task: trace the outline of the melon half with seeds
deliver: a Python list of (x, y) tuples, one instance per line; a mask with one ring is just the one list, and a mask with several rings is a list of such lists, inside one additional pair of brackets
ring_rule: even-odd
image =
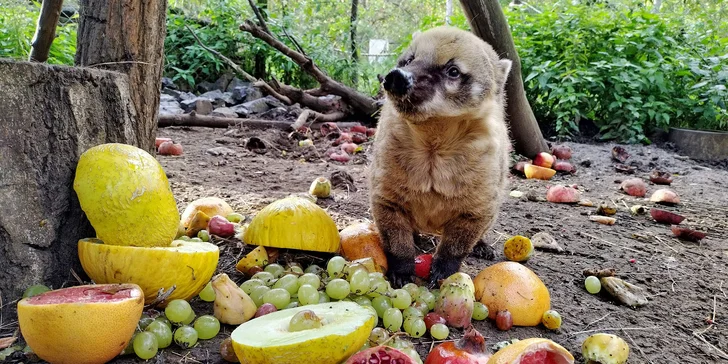
[(134, 284), (103, 284), (78, 286), (46, 292), (32, 297), (22, 299), (17, 305), (18, 320), (21, 332), (28, 345), (41, 359), (54, 364), (100, 364), (108, 362), (119, 354), (128, 345), (143, 311), (144, 295), (140, 287)]
[[(256, 364), (296, 364), (310, 362), (321, 364), (339, 364), (359, 350), (367, 340), (371, 331), (377, 323), (377, 317), (374, 312), (353, 302), (340, 301), (299, 307), (275, 312), (254, 319), (242, 324), (231, 334), (234, 350), (241, 363)], [(289, 331), (289, 325), (292, 319), (298, 312), (311, 310), (321, 321), (322, 326), (300, 331)]]

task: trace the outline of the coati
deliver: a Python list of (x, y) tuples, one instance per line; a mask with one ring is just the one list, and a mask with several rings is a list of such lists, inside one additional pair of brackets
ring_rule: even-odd
[(388, 275), (393, 285), (398, 287), (414, 279), (415, 238), (420, 233), (441, 235), (431, 266), (430, 281), (432, 285), (458, 271), (463, 260), (481, 240), (496, 217), (506, 185), (509, 139), (505, 118), (505, 83), (511, 68), (511, 61), (499, 58), (491, 46), (470, 32), (450, 27), (437, 27), (416, 35), (408, 49), (399, 57), (397, 67), (387, 74), (382, 84), (386, 98), (379, 119), (368, 176), (370, 192), (371, 213), (381, 236), (389, 267)]

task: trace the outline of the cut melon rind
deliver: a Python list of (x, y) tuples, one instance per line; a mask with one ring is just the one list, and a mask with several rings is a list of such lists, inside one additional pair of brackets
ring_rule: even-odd
[[(372, 311), (353, 302), (333, 302), (304, 306), (275, 312), (249, 321), (239, 326), (231, 335), (236, 355), (242, 363), (259, 364), (287, 364), (304, 363), (313, 359), (320, 364), (339, 364), (360, 349), (377, 323), (377, 317)], [(289, 332), (288, 327), (291, 317), (302, 310), (310, 310), (323, 320), (323, 327), (317, 329)]]

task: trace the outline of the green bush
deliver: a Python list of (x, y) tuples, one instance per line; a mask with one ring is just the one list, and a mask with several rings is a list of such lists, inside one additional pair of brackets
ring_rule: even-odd
[(579, 119), (592, 119), (600, 129), (602, 139), (613, 139), (624, 142), (647, 142), (646, 134), (656, 129), (665, 129), (670, 126), (688, 126), (698, 128), (728, 130), (728, 93), (725, 86), (728, 79), (728, 38), (720, 37), (700, 26), (690, 28), (677, 24), (678, 19), (670, 20), (641, 9), (631, 10), (619, 9), (605, 5), (562, 5), (544, 8), (542, 13), (519, 10), (505, 10), (522, 63), (522, 69), (527, 95), (537, 117), (541, 123), (548, 123), (562, 137), (578, 132)]
[[(24, 1), (12, 1), (2, 4), (3, 9), (0, 15), (0, 58), (9, 58), (21, 60), (27, 59), (30, 52), (32, 39), (35, 31), (35, 27), (40, 8), (40, 3), (34, 2), (30, 4)], [(56, 37), (50, 49), (48, 63), (55, 64), (73, 65), (76, 48), (76, 23), (71, 23), (57, 26)]]

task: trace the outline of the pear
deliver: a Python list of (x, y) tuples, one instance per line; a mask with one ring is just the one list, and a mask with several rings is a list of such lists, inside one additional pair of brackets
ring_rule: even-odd
[(214, 303), (214, 315), (221, 323), (233, 325), (239, 325), (253, 318), (257, 310), (256, 306), (252, 299), (225, 274), (225, 273), (221, 273), (213, 278), (211, 284), (216, 296)]

